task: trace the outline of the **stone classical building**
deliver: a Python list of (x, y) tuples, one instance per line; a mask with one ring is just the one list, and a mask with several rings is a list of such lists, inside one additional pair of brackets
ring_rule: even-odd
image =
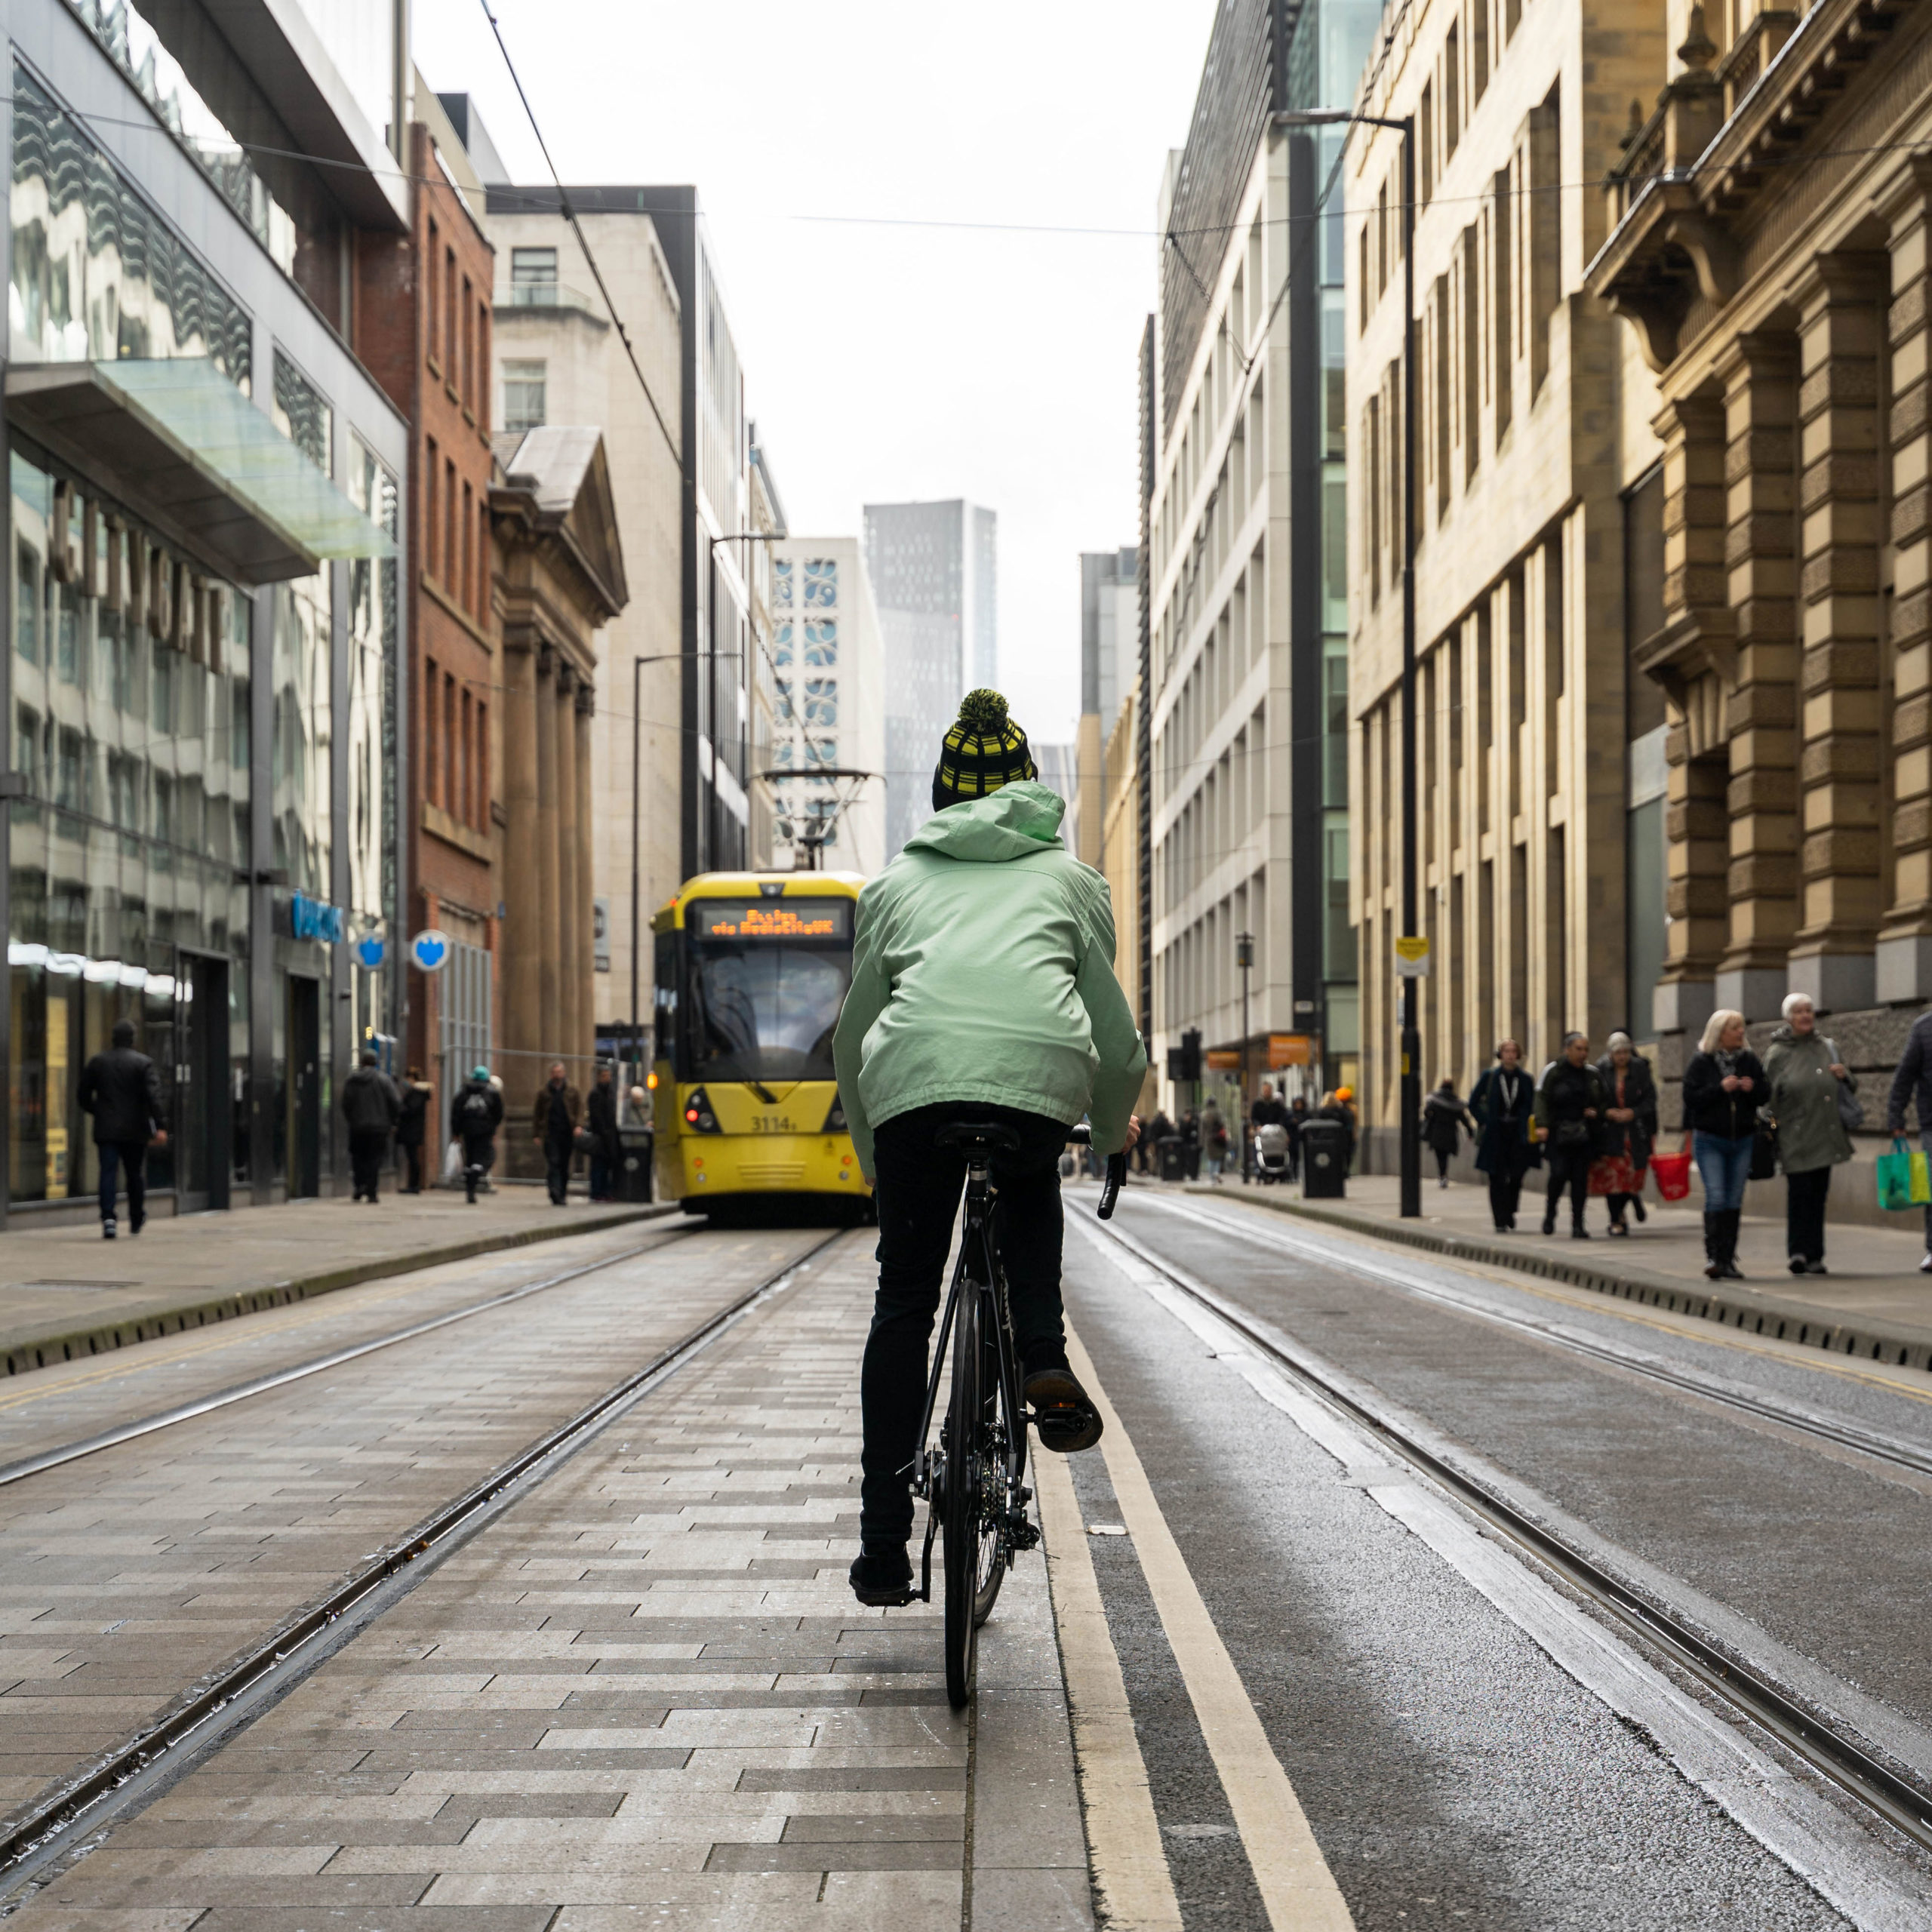
[[(1430, 971), (1419, 988), (1423, 1078), (1469, 1085), (1503, 1035), (1515, 1035), (1539, 1067), (1571, 1028), (1648, 1036), (1659, 926), (1631, 903), (1631, 838), (1656, 839), (1660, 807), (1635, 818), (1661, 770), (1662, 694), (1629, 671), (1625, 613), (1626, 488), (1655, 463), (1655, 386), (1624, 328), (1584, 287), (1587, 266), (1607, 232), (1597, 182), (1619, 161), (1629, 96), (1647, 84), (1663, 48), (1661, 7), (1599, 0), (1521, 7), (1499, 0), (1417, 0), (1364, 71), (1359, 112), (1415, 120), (1417, 811), (1417, 931), (1430, 942)], [(1340, 180), (1347, 220), (1349, 703), (1352, 721), (1353, 902), (1364, 986), (1361, 1104), (1372, 1152), (1396, 1122), (1400, 1060), (1395, 940), (1402, 936), (1403, 303), (1401, 134), (1361, 125), (1354, 130)]]
[(550, 1061), (563, 1058), (580, 1088), (588, 1086), (595, 1040), (592, 730), (599, 632), (623, 612), (629, 593), (608, 463), (598, 429), (545, 426), (497, 438), (500, 476), (489, 501), (500, 554), (497, 593), (502, 617), (501, 779), (503, 807), (503, 1041), (497, 1062), (509, 1120), (512, 1171), (541, 1172), (539, 1155), (522, 1128)]
[(1658, 383), (1663, 456), (1654, 534), (1659, 591), (1633, 638), (1633, 664), (1665, 703), (1668, 928), (1655, 1014), (1669, 1041), (1680, 1045), (1720, 1004), (1769, 1019), (1787, 988), (1811, 993), (1847, 1049), (1868, 1064), (1892, 1057), (1910, 1012), (1932, 999), (1932, 390), (1928, 378), (1928, 195), (1932, 193), (1932, 17), (1914, 7), (1823, 0), (1802, 11), (1755, 7), (1710, 14), (1674, 2), (1651, 68), (1631, 92), (1631, 131), (1609, 181), (1607, 236), (1589, 269), (1588, 287), (1619, 313)]

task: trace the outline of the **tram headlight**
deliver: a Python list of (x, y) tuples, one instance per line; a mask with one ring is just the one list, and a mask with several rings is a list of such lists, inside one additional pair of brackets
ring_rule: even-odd
[(841, 1100), (835, 1094), (833, 1100), (821, 1131), (824, 1134), (842, 1134), (849, 1132), (848, 1122)]
[(687, 1099), (684, 1110), (684, 1121), (688, 1129), (702, 1134), (714, 1134), (721, 1131), (706, 1091), (700, 1087), (694, 1090)]

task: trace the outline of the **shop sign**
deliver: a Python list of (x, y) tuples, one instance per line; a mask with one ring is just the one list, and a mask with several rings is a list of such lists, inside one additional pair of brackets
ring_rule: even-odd
[(1294, 1066), (1305, 1067), (1312, 1064), (1312, 1038), (1308, 1035), (1274, 1033), (1269, 1036), (1268, 1064), (1271, 1070)]
[(445, 932), (432, 928), (417, 933), (409, 942), (409, 956), (411, 963), (419, 970), (428, 974), (440, 971), (447, 964), (453, 951), (452, 943)]
[(1211, 1049), (1205, 1054), (1206, 1064), (1211, 1070), (1225, 1071), (1238, 1071), (1241, 1066), (1242, 1056), (1239, 1049)]
[(367, 933), (355, 942), (352, 951), (356, 963), (367, 971), (375, 971), (382, 968), (386, 956), (386, 943), (381, 934)]
[(345, 937), (345, 923), (342, 909), (312, 899), (301, 892), (294, 892), (290, 899), (291, 936), (298, 940), (315, 940), (330, 944), (340, 943)]

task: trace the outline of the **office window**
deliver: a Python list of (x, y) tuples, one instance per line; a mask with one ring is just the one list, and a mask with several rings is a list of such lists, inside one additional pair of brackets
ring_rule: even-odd
[(446, 386), (454, 390), (459, 374), (455, 365), (459, 350), (459, 329), (457, 300), (457, 271), (454, 248), (445, 248), (444, 259), (444, 307), (443, 334), (445, 353), (443, 372)]
[(1461, 112), (1460, 50), (1459, 25), (1452, 23), (1447, 35), (1444, 72), (1444, 106), (1445, 164), (1454, 154), (1460, 141)]
[(475, 708), (475, 776), (476, 827), (480, 830), (488, 832), (490, 818), (490, 785), (491, 768), (488, 733), (488, 704), (479, 700)]
[(463, 406), (473, 410), (474, 337), (472, 333), (474, 308), (473, 285), (466, 274), (462, 278), (462, 352), (459, 388)]
[(472, 698), (466, 688), (461, 694), (460, 703), (462, 756), (459, 787), (458, 815), (464, 823), (473, 826), (476, 822), (472, 793), (474, 771)]
[(457, 589), (457, 600), (475, 614), (472, 543), (473, 491), (471, 484), (465, 480), (462, 487), (463, 509), (462, 521), (462, 568)]
[(445, 522), (441, 534), (442, 583), (453, 592), (460, 592), (456, 518), (457, 483), (456, 468), (453, 460), (446, 460), (445, 470)]
[(433, 437), (426, 438), (426, 457), (424, 474), (424, 521), (422, 568), (426, 575), (436, 575), (435, 539), (439, 526), (438, 518), (438, 491), (441, 469), (438, 443)]
[(490, 610), (491, 587), (491, 533), (487, 497), (478, 504), (477, 539), (478, 542), (476, 592), (475, 609), (479, 623), (488, 624)]
[(491, 432), (488, 386), (483, 376), (491, 365), (491, 313), (489, 302), (483, 300), (478, 302), (476, 312), (477, 345), (475, 365), (478, 374), (474, 405), (481, 433), (487, 438)]
[(506, 432), (520, 434), (546, 423), (547, 364), (543, 360), (508, 359), (503, 364), (503, 428)]
[(428, 223), (428, 238), (425, 255), (426, 285), (424, 292), (426, 313), (426, 353), (430, 362), (441, 366), (441, 348), (439, 327), (441, 311), (440, 304), (438, 269), (441, 260), (441, 237), (438, 223), (432, 218)]
[(512, 249), (511, 269), (511, 288), (554, 288), (558, 282), (558, 252), (553, 247), (520, 247)]
[(454, 815), (459, 811), (457, 794), (458, 748), (457, 721), (457, 681), (453, 674), (445, 672), (442, 695), (442, 731), (444, 755), (441, 774), (441, 801), (445, 809)]
[(426, 800), (434, 801), (440, 793), (439, 760), (441, 755), (438, 733), (440, 675), (436, 660), (426, 657), (425, 665), (423, 708), (423, 795)]

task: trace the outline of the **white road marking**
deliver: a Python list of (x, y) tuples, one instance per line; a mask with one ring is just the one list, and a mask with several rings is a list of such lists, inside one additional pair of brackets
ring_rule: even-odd
[(1069, 1217), (1124, 1276), (1183, 1323), (1260, 1395), (1348, 1471), (1374, 1473), (1364, 1490), (1393, 1519), (1404, 1524), (1585, 1688), (1647, 1735), (1691, 1782), (1864, 1932), (1921, 1932), (1932, 1919), (1932, 1890), (1913, 1869), (1736, 1729), (1678, 1688), (1663, 1673), (1500, 1545), (1484, 1537), (1466, 1517), (1420, 1475), (1386, 1481), (1387, 1448), (1249, 1349), (1244, 1337), (1127, 1251)]
[(1119, 1660), (1111, 1637), (1069, 1473), (1063, 1458), (1048, 1453), (1037, 1457), (1034, 1480), (1044, 1536), (1044, 1552), (1072, 1717), (1088, 1844), (1099, 1904), (1108, 1925), (1122, 1932), (1181, 1932), (1183, 1922), (1160, 1833)]
[(1117, 1502), (1238, 1828), (1271, 1924), (1280, 1932), (1351, 1932), (1354, 1922), (1303, 1810), (1168, 1526), (1124, 1424), (1106, 1397), (1092, 1361), (1069, 1324), (1069, 1358), (1106, 1425), (1101, 1445)]

